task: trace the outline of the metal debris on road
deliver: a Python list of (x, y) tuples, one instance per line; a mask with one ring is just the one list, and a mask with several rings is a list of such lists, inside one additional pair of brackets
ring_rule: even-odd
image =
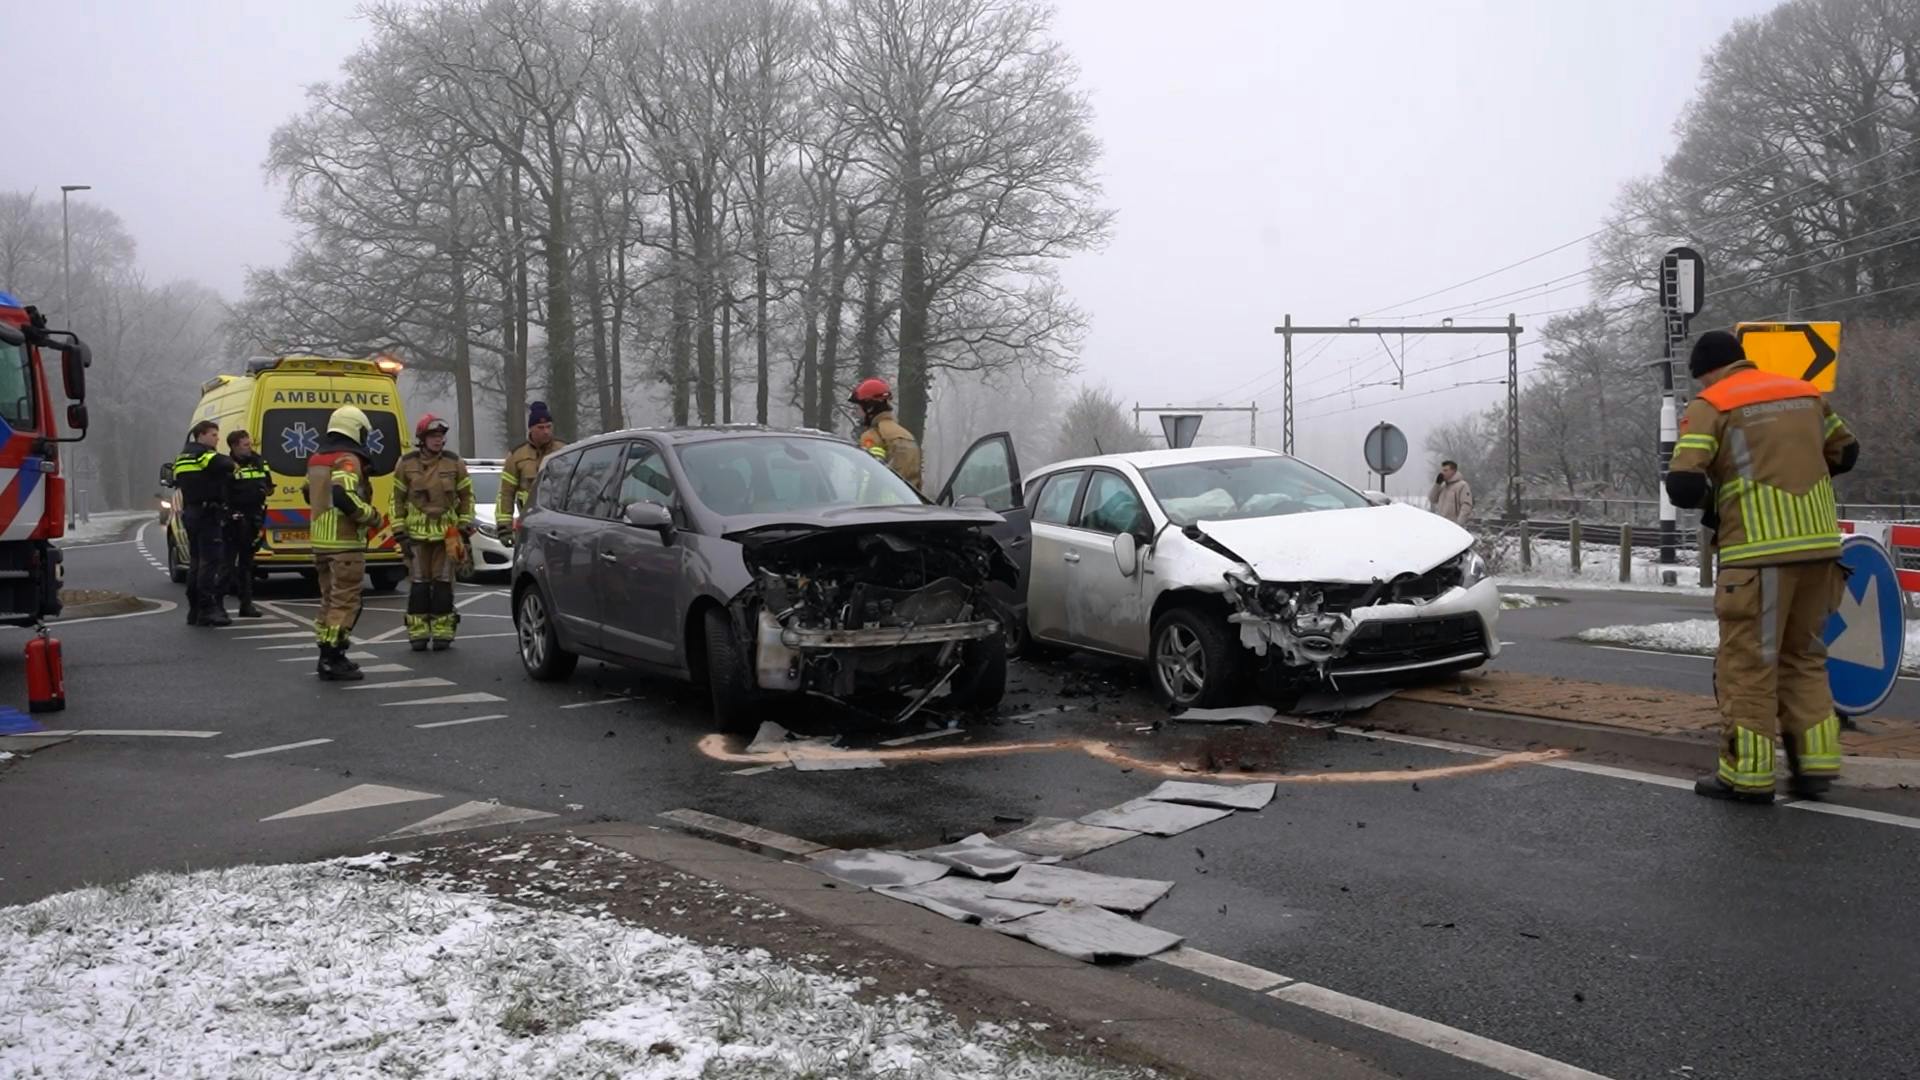
[(1083, 815), (1079, 820), (1085, 825), (1123, 829), (1160, 836), (1173, 836), (1232, 815), (1233, 809), (1158, 801), (1150, 798), (1133, 799), (1116, 807)]
[(776, 755), (797, 747), (810, 747), (827, 748), (832, 746), (835, 740), (829, 737), (799, 738), (777, 723), (769, 721), (761, 724), (754, 739), (744, 751), (750, 755)]
[(1398, 687), (1354, 692), (1344, 692), (1336, 690), (1314, 690), (1302, 695), (1290, 710), (1291, 715), (1306, 716), (1346, 713), (1366, 710), (1398, 693)]
[(1059, 818), (1042, 817), (1023, 827), (998, 837), (997, 841), (1006, 846), (1032, 854), (1072, 858), (1102, 849), (1139, 835), (1131, 830), (1099, 827)]
[(964, 729), (957, 727), (952, 727), (881, 741), (878, 746), (889, 747), (906, 745), (963, 733)]
[(1177, 723), (1235, 724), (1246, 723), (1263, 725), (1271, 723), (1278, 713), (1272, 707), (1261, 705), (1214, 709), (1189, 709), (1171, 718)]
[(1173, 882), (1115, 876), (1046, 865), (1026, 865), (1009, 881), (992, 885), (987, 892), (991, 898), (1048, 904), (1078, 901), (1121, 912), (1136, 913), (1143, 911), (1171, 891)]
[(992, 928), (1008, 935), (1023, 938), (1034, 944), (1076, 959), (1092, 962), (1101, 957), (1145, 958), (1178, 946), (1184, 940), (1181, 936), (1147, 926), (1092, 905), (1070, 903), (1009, 922), (988, 923)]
[(1241, 785), (1222, 785), (1175, 781), (1166, 781), (1143, 798), (1148, 800), (1181, 804), (1251, 810), (1259, 810), (1271, 802), (1275, 795), (1277, 784), (1270, 782)]
[(818, 748), (800, 751), (789, 751), (786, 756), (795, 770), (801, 772), (850, 770), (857, 769), (877, 769), (885, 767), (884, 762), (873, 757), (822, 753)]
[(962, 877), (950, 876), (917, 885), (898, 887), (883, 887), (875, 890), (883, 895), (917, 905), (957, 921), (972, 923), (990, 923), (1021, 918), (1050, 910), (1043, 905), (991, 898), (989, 894), (990, 886), (988, 882)]
[(849, 883), (871, 888), (915, 886), (936, 880), (948, 874), (948, 866), (906, 855), (861, 849), (863, 850), (823, 852), (810, 858), (809, 863), (823, 873)]
[(981, 833), (975, 833), (954, 843), (913, 852), (915, 856), (942, 863), (974, 878), (1000, 878), (1016, 872), (1021, 866), (1034, 862), (1055, 860), (1058, 856), (1037, 856), (1002, 844)]

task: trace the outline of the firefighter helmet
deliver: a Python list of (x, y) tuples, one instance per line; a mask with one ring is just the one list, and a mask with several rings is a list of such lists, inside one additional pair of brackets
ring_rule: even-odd
[(883, 403), (891, 400), (891, 391), (887, 382), (879, 378), (869, 378), (860, 382), (851, 393), (849, 402), (862, 405)]
[(347, 405), (335, 409), (328, 419), (327, 432), (344, 435), (357, 443), (365, 444), (371, 426), (370, 421), (364, 412), (355, 406)]
[(416, 425), (416, 440), (424, 440), (428, 435), (437, 433), (444, 435), (448, 433), (450, 429), (448, 422), (434, 414), (429, 413), (422, 416)]

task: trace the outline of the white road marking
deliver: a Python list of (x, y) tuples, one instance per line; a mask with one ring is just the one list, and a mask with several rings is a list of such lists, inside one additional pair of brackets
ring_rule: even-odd
[(406, 632), (406, 627), (404, 622), (390, 630), (387, 630), (360, 643), (367, 645), (385, 643), (392, 640), (398, 635)]
[(1779, 804), (1790, 809), (1795, 809), (1912, 829), (1920, 829), (1920, 819), (1906, 816), (1831, 803), (1799, 800), (1789, 800)]
[(480, 722), (507, 718), (507, 714), (489, 714), (485, 715), (459, 719), (417, 724), (413, 726), (419, 729), (429, 729), (450, 726), (462, 725)]
[(1296, 981), (1280, 974), (1189, 947), (1182, 946), (1156, 955), (1151, 959), (1256, 992), (1269, 991), (1283, 984)]
[(477, 704), (506, 701), (504, 697), (484, 692), (473, 692), (432, 698), (403, 701), (390, 701), (382, 703), (382, 707), (407, 707), (432, 705)]
[(59, 543), (54, 545), (64, 552), (70, 552), (96, 548), (106, 548), (126, 545), (137, 544), (138, 540), (121, 540), (117, 541), (95, 542), (83, 541), (68, 543)]
[(564, 710), (580, 709), (599, 706), (627, 703), (638, 699), (625, 696), (618, 696), (592, 701), (572, 703), (558, 707)]
[(957, 728), (949, 728), (881, 741), (878, 745), (889, 747), (905, 745), (960, 734), (965, 729)]
[(1709, 655), (1613, 645), (1596, 645), (1588, 646), (1600, 650), (1669, 657), (1675, 657), (1703, 661), (1712, 661), (1714, 657)]
[(553, 813), (509, 806), (490, 802), (470, 801), (378, 838), (381, 841), (440, 834), (470, 829), (554, 817)]
[(345, 689), (352, 691), (370, 691), (432, 688), (456, 685), (450, 680), (437, 677), (418, 678), (378, 683), (369, 683), (350, 686)]
[(1602, 1075), (1445, 1025), (1308, 983), (1298, 982), (1270, 991), (1269, 996), (1396, 1037), (1525, 1080), (1608, 1080)]
[(261, 819), (263, 822), (353, 810), (416, 801), (438, 799), (440, 795), (382, 785), (360, 784), (337, 793)]
[(387, 674), (407, 672), (413, 670), (409, 666), (397, 663), (383, 664), (364, 666), (360, 669), (363, 674)]
[(492, 592), (481, 592), (466, 597), (456, 602), (456, 608), (464, 608), (470, 604), (500, 594)]
[(229, 759), (238, 759), (326, 744), (333, 742), (331, 738), (318, 738), (314, 739), (223, 755)]
[(277, 630), (292, 627), (296, 624), (289, 622), (277, 622), (253, 620), (238, 620), (231, 625), (219, 628), (227, 631), (246, 630)]
[(315, 625), (314, 621), (285, 609), (293, 602), (285, 601), (259, 601), (258, 606), (282, 618), (310, 628)]
[[(305, 663), (312, 662), (314, 657), (310, 655), (304, 655), (295, 657), (277, 658), (277, 662), (286, 663)], [(368, 660), (379, 659), (375, 654), (366, 652), (348, 652), (347, 657), (354, 660)], [(277, 647), (262, 647), (281, 649), (288, 648), (283, 646)], [(363, 667), (363, 671), (372, 670)], [(397, 670), (408, 670), (403, 667)]]
[(186, 738), (206, 739), (219, 736), (221, 732), (213, 731), (164, 729), (80, 729), (76, 730), (53, 730), (13, 733), (30, 737), (49, 736), (71, 737), (84, 736), (134, 737)]
[(303, 638), (312, 641), (313, 631), (305, 629), (286, 632), (238, 636), (233, 640), (248, 641), (281, 640)]
[(108, 615), (56, 620), (48, 625), (57, 628), (99, 621), (118, 620), (164, 614), (178, 609), (178, 604), (172, 601), (137, 597), (144, 602), (156, 604), (154, 608), (139, 611)]
[(1683, 790), (1691, 791), (1694, 784), (1690, 780), (1595, 763), (1576, 761), (1558, 760), (1542, 763), (1563, 770), (1634, 781)]

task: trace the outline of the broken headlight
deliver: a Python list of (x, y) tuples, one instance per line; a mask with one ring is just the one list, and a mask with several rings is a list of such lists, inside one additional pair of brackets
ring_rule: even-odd
[(1451, 564), (1457, 570), (1460, 588), (1471, 588), (1488, 577), (1485, 560), (1473, 549), (1469, 548), (1454, 559)]

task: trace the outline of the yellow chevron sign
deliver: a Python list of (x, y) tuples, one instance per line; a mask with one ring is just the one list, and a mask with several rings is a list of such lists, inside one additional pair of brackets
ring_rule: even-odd
[(1741, 342), (1747, 358), (1762, 370), (1810, 382), (1824, 393), (1832, 392), (1836, 384), (1841, 324), (1837, 322), (1743, 322), (1736, 326), (1734, 333)]

